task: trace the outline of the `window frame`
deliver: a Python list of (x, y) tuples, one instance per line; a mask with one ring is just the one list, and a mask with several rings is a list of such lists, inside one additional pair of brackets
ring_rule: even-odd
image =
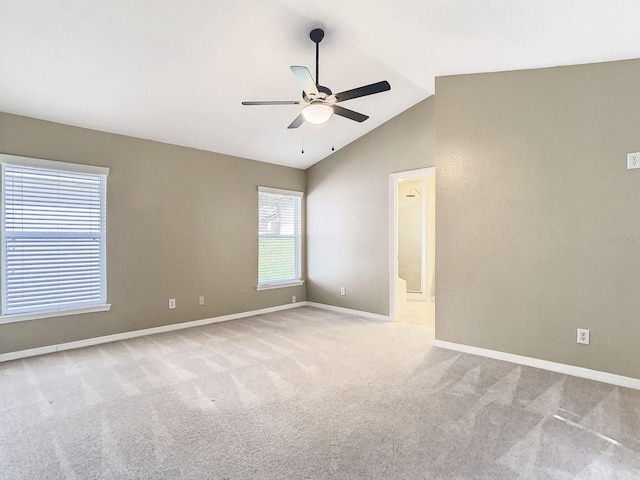
[[(110, 169), (105, 167), (19, 156), (0, 154), (0, 163), (2, 167), (0, 170), (1, 208), (0, 214), (1, 218), (0, 239), (0, 265), (0, 288), (2, 289), (0, 306), (2, 310), (0, 314), (0, 324), (54, 317), (105, 311), (110, 310), (111, 304), (107, 303), (107, 251), (106, 247), (107, 179)], [(101, 288), (101, 298), (99, 302), (82, 306), (55, 308), (44, 310), (27, 312), (5, 313), (4, 309), (5, 297), (5, 290), (4, 286), (6, 262), (4, 249), (5, 245), (5, 216), (6, 201), (4, 189), (4, 165), (12, 166), (36, 168), (76, 173), (82, 173), (102, 176), (103, 199), (101, 215), (103, 216), (101, 235), (103, 239), (102, 244), (100, 268)]]
[[(258, 260), (257, 291), (276, 289), (296, 286), (300, 286), (304, 284), (303, 273), (303, 213), (304, 208), (303, 204), (304, 192), (300, 191), (261, 186), (258, 186), (257, 208), (258, 210)], [(296, 255), (295, 262), (296, 278), (275, 281), (263, 282), (261, 283), (259, 279), (260, 251), (260, 193), (291, 196), (296, 198), (299, 203), (299, 222), (297, 222), (298, 231), (294, 234)]]

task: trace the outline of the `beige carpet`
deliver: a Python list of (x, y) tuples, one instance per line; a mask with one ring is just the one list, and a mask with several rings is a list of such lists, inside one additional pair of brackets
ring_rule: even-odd
[(0, 364), (0, 478), (7, 479), (490, 479), (640, 479), (640, 392), (431, 347), (433, 330), (424, 326), (382, 322), (305, 307), (278, 313), (18, 361)]

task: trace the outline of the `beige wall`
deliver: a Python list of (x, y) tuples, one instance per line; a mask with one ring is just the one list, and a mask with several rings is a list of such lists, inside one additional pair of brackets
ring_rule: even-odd
[[(308, 273), (307, 300), (385, 315), (389, 314), (389, 173), (434, 166), (435, 159), (434, 98), (430, 97), (307, 170), (307, 239)], [(347, 296), (339, 296), (340, 286), (346, 287)]]
[[(437, 243), (436, 338), (639, 378), (640, 360), (638, 353), (640, 298), (640, 217), (634, 207), (640, 204), (640, 171), (626, 171), (626, 153), (640, 151), (640, 60), (580, 66), (438, 78), (436, 85), (437, 133)], [(576, 345), (576, 328), (591, 329), (591, 346)], [(619, 238), (616, 243), (606, 243), (606, 238)]]
[[(111, 167), (108, 179), (107, 260), (108, 301), (113, 305), (110, 312), (53, 318), (0, 325), (0, 353), (72, 341), (104, 335), (247, 311), (289, 303), (293, 294), (300, 301), (305, 300), (305, 286), (257, 292), (257, 186), (262, 185), (295, 190), (305, 190), (305, 171), (148, 141), (67, 126), (0, 113), (0, 153)], [(168, 311), (168, 298), (177, 298), (177, 309)], [(198, 295), (206, 296), (206, 306), (198, 306)]]

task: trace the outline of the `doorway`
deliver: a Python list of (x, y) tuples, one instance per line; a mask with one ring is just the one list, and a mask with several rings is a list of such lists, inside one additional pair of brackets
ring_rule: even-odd
[(390, 174), (390, 274), (390, 315), (392, 320), (425, 325), (433, 327), (435, 322), (435, 167)]

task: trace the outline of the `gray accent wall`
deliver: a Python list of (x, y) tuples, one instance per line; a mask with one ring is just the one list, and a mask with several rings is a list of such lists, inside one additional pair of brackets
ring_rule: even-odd
[[(300, 301), (305, 300), (305, 286), (257, 292), (257, 185), (305, 191), (305, 171), (150, 141), (84, 129), (18, 116), (0, 113), (0, 153), (109, 167), (107, 217), (107, 272), (109, 312), (41, 319), (0, 325), (0, 353), (68, 342), (100, 336), (260, 309), (290, 303), (292, 294)], [(177, 309), (168, 310), (168, 298), (177, 298)], [(205, 295), (205, 306), (198, 306), (199, 295)]]
[[(435, 162), (435, 137), (434, 98), (430, 97), (307, 170), (307, 246), (308, 268), (307, 298), (311, 301), (389, 316), (389, 177), (391, 173), (433, 166)], [(340, 287), (346, 287), (346, 296), (340, 296)]]
[[(640, 298), (640, 213), (640, 170), (626, 170), (626, 153), (640, 151), (640, 60), (522, 71), (445, 77), (436, 79), (437, 170), (436, 339), (521, 355), (639, 378)], [(576, 328), (591, 329), (591, 346), (576, 344)]]

